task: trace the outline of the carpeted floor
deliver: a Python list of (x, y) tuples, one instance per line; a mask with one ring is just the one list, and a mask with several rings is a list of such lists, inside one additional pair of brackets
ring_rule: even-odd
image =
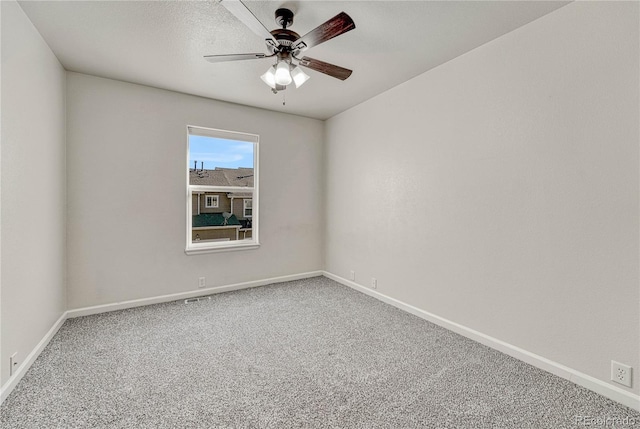
[(68, 320), (0, 409), (0, 428), (452, 428), (507, 428), (640, 427), (640, 414), (608, 399), (324, 278), (316, 278), (215, 295), (209, 301), (187, 304), (181, 301)]

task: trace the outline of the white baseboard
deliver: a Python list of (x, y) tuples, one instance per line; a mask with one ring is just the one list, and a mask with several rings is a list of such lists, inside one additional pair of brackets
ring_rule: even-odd
[(25, 359), (14, 373), (0, 390), (0, 404), (5, 400), (17, 385), (40, 354), (59, 330), (67, 318), (67, 314), (65, 311), (59, 318), (41, 340)]
[(199, 289), (191, 291), (126, 301), (94, 306), (74, 309), (67, 311), (67, 317), (72, 318), (137, 307), (142, 306), (161, 303), (202, 296), (237, 290), (245, 289), (277, 283), (319, 276), (323, 275), (322, 271), (309, 272), (258, 280), (208, 288)]
[(323, 275), (342, 284), (421, 318), (504, 353), (538, 368), (570, 381), (635, 410), (640, 412), (640, 396), (607, 383), (603, 381), (518, 347), (428, 312), (341, 277), (325, 271)]
[(0, 390), (0, 404), (6, 399), (42, 351), (57, 332), (67, 318), (71, 318), (148, 305), (212, 294), (319, 276), (323, 275), (342, 284), (438, 325), (560, 377), (566, 379), (640, 412), (640, 396), (622, 389), (563, 365), (472, 329), (440, 317), (328, 272), (322, 270), (291, 275), (234, 284), (148, 298), (75, 309), (66, 311), (54, 324), (11, 377)]

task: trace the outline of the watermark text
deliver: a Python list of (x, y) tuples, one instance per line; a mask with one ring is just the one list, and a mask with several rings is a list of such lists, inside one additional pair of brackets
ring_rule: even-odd
[(608, 417), (575, 415), (574, 418), (574, 424), (579, 426), (604, 427), (609, 427), (616, 428), (614, 427), (634, 426), (640, 423), (640, 419), (631, 416), (619, 417), (606, 416)]

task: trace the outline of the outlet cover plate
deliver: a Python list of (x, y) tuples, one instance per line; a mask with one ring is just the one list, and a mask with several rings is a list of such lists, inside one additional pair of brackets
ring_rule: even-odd
[(611, 360), (611, 380), (615, 382), (628, 387), (632, 387), (632, 369), (630, 366)]
[(15, 352), (15, 353), (11, 355), (9, 360), (10, 370), (9, 377), (13, 376), (15, 372), (18, 368), (17, 356), (17, 352)]
[(202, 288), (206, 286), (206, 278), (204, 277), (199, 277), (198, 286), (200, 288)]

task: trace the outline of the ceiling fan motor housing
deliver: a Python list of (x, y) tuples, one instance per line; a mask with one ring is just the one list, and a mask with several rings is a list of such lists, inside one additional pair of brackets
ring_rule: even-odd
[(288, 50), (292, 46), (293, 42), (300, 38), (299, 34), (293, 31), (286, 29), (278, 29), (271, 31), (271, 33), (278, 43), (281, 50)]

